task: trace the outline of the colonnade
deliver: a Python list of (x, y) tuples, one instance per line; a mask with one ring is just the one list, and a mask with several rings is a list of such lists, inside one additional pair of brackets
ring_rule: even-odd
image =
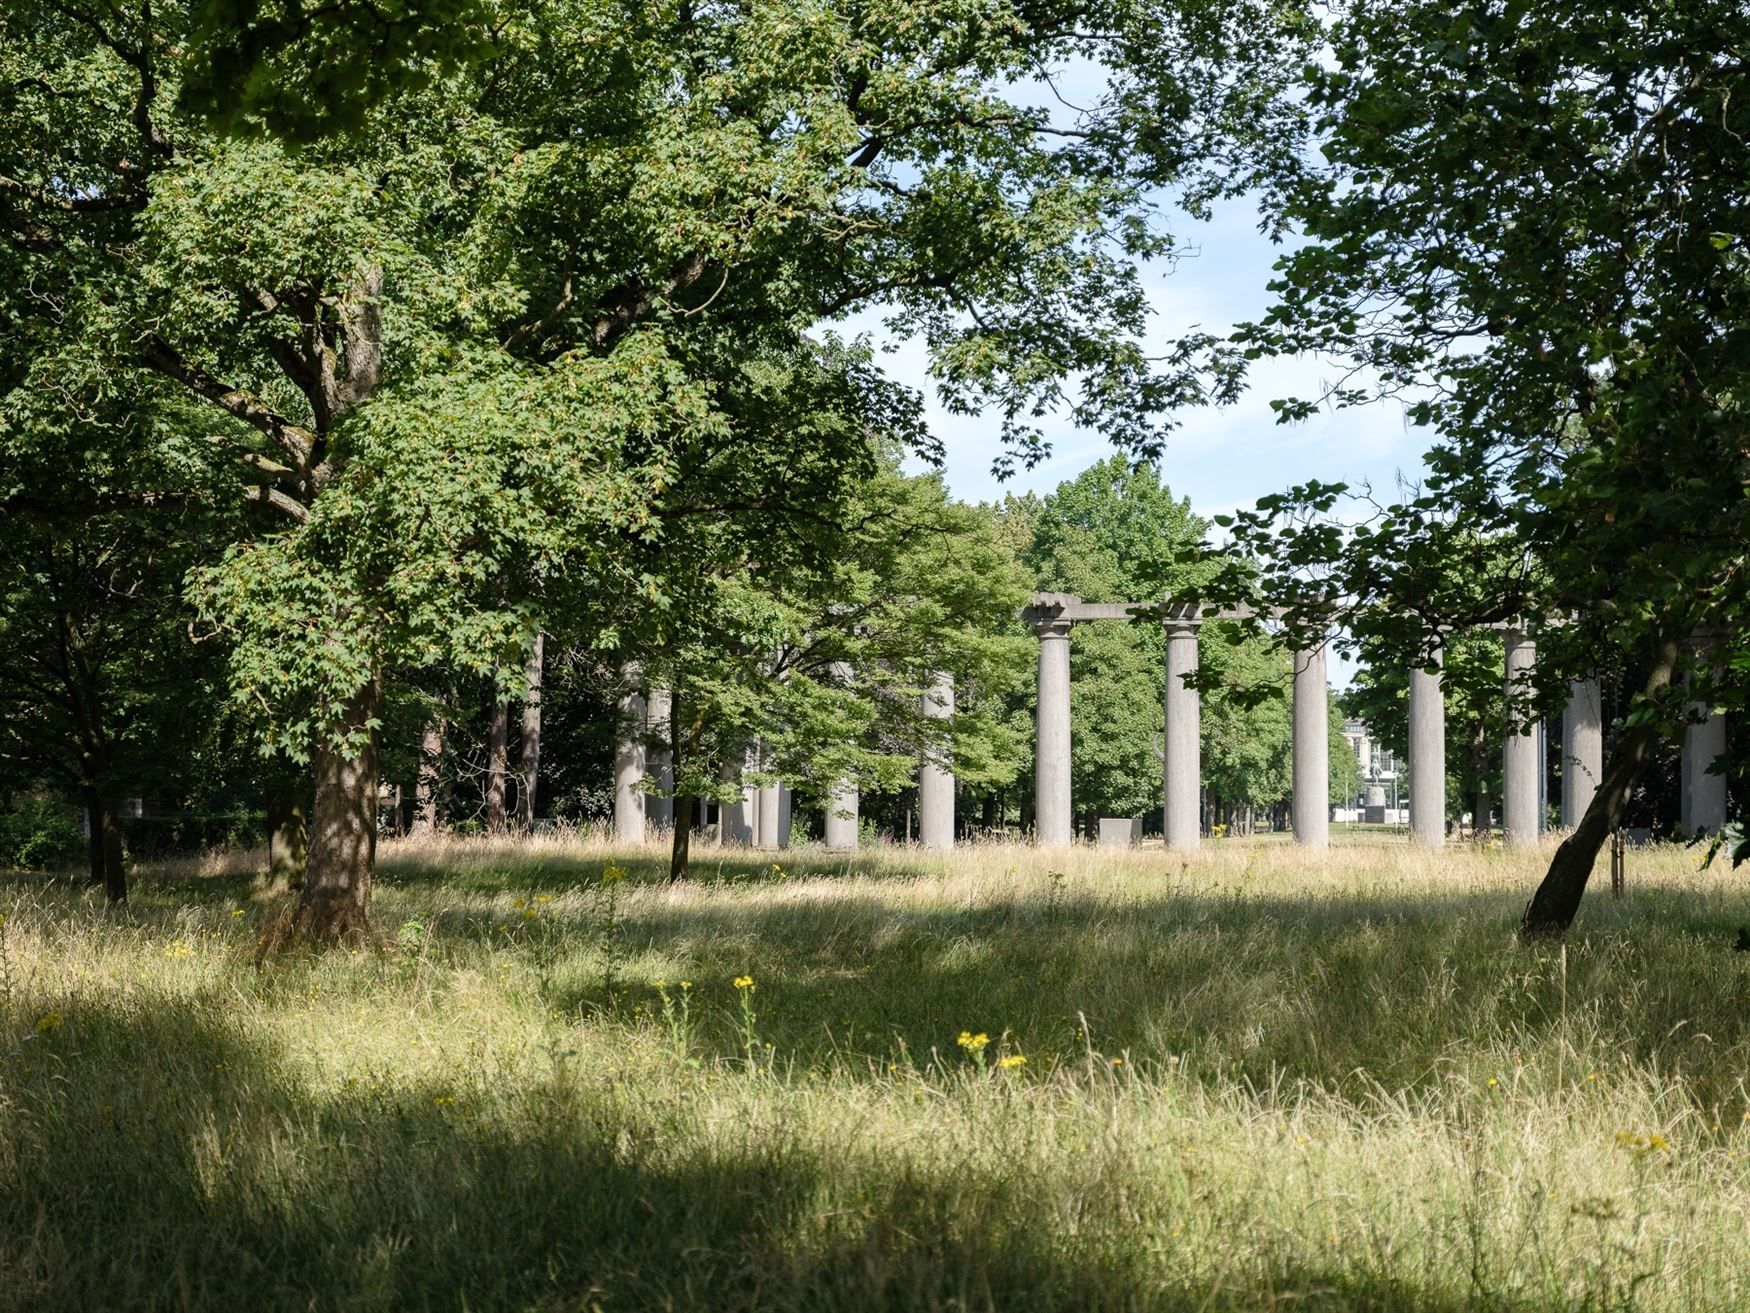
[[(674, 775), (670, 750), (645, 745), (667, 742), (673, 700), (666, 690), (652, 690), (647, 700), (638, 690), (639, 671), (633, 666), (622, 673), (628, 689), (619, 701), (614, 760), (614, 829), (617, 842), (642, 843), (650, 832), (672, 828)], [(793, 807), (792, 786), (781, 781), (763, 786), (743, 783), (740, 796), (719, 805), (719, 841), (731, 845), (782, 849), (789, 848)], [(918, 794), (919, 841), (927, 849), (951, 849), (954, 843), (956, 781), (944, 752), (926, 753), (920, 763)], [(828, 798), (824, 843), (831, 850), (855, 850), (860, 839), (859, 794), (853, 783), (835, 786)], [(921, 712), (932, 719), (950, 719), (956, 710), (953, 677), (939, 673), (923, 695)], [(721, 778), (727, 786), (770, 767), (763, 742), (751, 744), (740, 767), (725, 763)], [(851, 672), (841, 665), (834, 673), (847, 682)], [(648, 778), (655, 793), (641, 787)]]
[[(1035, 840), (1042, 846), (1064, 846), (1072, 841), (1070, 635), (1075, 624), (1159, 613), (1164, 632), (1162, 819), (1166, 847), (1184, 852), (1199, 847), (1201, 831), (1200, 695), (1195, 685), (1200, 627), (1208, 620), (1252, 618), (1254, 612), (1151, 603), (1087, 603), (1071, 593), (1041, 593), (1022, 612), (1038, 639), (1035, 764)], [(1538, 722), (1522, 711), (1536, 679), (1536, 641), (1523, 630), (1506, 628), (1503, 677), (1508, 719), (1502, 750), (1502, 825), (1509, 845), (1536, 844), (1542, 829), (1545, 764)], [(1322, 644), (1292, 653), (1292, 827), (1298, 844), (1324, 848), (1329, 842), (1329, 711), (1326, 649)], [(672, 799), (638, 788), (648, 772), (656, 790), (673, 791), (673, 772), (667, 749), (646, 751), (646, 740), (664, 741), (672, 704), (666, 692), (652, 691), (648, 700), (634, 691), (622, 698), (615, 764), (615, 830), (621, 842), (642, 842), (648, 828), (672, 825)], [(1445, 710), (1440, 648), (1409, 676), (1410, 838), (1417, 844), (1439, 848), (1446, 838)], [(1573, 828), (1589, 807), (1603, 772), (1603, 726), (1600, 685), (1596, 679), (1571, 681), (1561, 724), (1561, 824)], [(1682, 829), (1685, 834), (1716, 831), (1726, 820), (1726, 780), (1707, 768), (1725, 749), (1724, 717), (1697, 706), (1682, 747)], [(720, 833), (725, 843), (787, 848), (792, 804), (788, 784), (745, 786), (741, 798), (722, 805)], [(950, 849), (955, 833), (955, 779), (940, 753), (927, 753), (920, 764), (918, 790), (919, 840), (927, 849)], [(829, 794), (825, 830), (826, 848), (846, 851), (858, 846), (859, 798), (854, 785), (845, 782)], [(951, 719), (956, 708), (953, 680), (944, 673), (923, 694), (922, 713), (931, 718)], [(764, 766), (757, 743), (740, 769), (725, 767), (726, 784)]]

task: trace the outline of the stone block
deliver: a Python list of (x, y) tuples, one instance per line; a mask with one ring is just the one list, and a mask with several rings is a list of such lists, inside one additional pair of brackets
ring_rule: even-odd
[(1099, 823), (1099, 846), (1103, 848), (1135, 847), (1140, 844), (1142, 832), (1142, 822), (1140, 818), (1119, 818), (1101, 817)]

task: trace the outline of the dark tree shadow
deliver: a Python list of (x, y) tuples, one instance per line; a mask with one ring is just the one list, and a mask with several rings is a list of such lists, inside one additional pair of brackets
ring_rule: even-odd
[(481, 1106), (478, 1085), (310, 1090), (277, 1054), (227, 1021), (224, 997), (186, 1002), (64, 1003), (62, 1023), (0, 1066), (9, 1162), (0, 1200), (0, 1307), (11, 1309), (195, 1310), (424, 1309), (996, 1310), (1233, 1310), (1258, 1307), (1265, 1295), (1303, 1309), (1451, 1311), (1484, 1306), (1519, 1313), (1552, 1306), (1435, 1288), (1414, 1271), (1363, 1276), (1285, 1261), (1243, 1279), (1214, 1252), (1194, 1271), (1163, 1270), (1145, 1236), (1123, 1246), (1063, 1229), (1050, 1200), (1036, 1197), (1025, 1172), (955, 1181), (953, 1190), (848, 1147), (830, 1157), (779, 1128), (677, 1142), (670, 1113), (631, 1102), (583, 1073), (558, 1069), (541, 1081)]

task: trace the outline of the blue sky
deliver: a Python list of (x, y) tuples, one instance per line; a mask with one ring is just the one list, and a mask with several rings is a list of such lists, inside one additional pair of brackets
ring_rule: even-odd
[[(1279, 425), (1268, 403), (1273, 397), (1313, 395), (1339, 372), (1327, 361), (1297, 358), (1256, 361), (1247, 392), (1234, 406), (1187, 411), (1168, 444), (1162, 467), (1165, 482), (1204, 516), (1252, 505), (1262, 496), (1312, 479), (1370, 485), (1379, 493), (1392, 493), (1400, 479), (1420, 480), (1429, 433), (1410, 427), (1397, 400), (1321, 413), (1308, 421)], [(1268, 282), (1280, 250), (1256, 231), (1253, 209), (1238, 201), (1220, 208), (1208, 224), (1181, 217), (1177, 231), (1189, 251), (1174, 266), (1150, 271), (1148, 285), (1161, 339), (1194, 326), (1219, 333), (1262, 313), (1269, 303)], [(1043, 464), (999, 482), (991, 467), (1001, 448), (999, 423), (947, 413), (934, 399), (921, 343), (896, 341), (883, 329), (879, 313), (866, 313), (839, 326), (847, 333), (866, 332), (884, 348), (884, 370), (926, 395), (932, 428), (945, 444), (947, 482), (955, 495), (967, 501), (996, 501), (1007, 491), (1047, 492), (1111, 453), (1105, 438), (1064, 422), (1045, 425), (1054, 453)], [(1331, 676), (1339, 687), (1350, 682), (1354, 667), (1333, 656)]]
[[(1259, 497), (1306, 480), (1369, 482), (1379, 491), (1392, 491), (1399, 476), (1419, 479), (1428, 435), (1409, 426), (1397, 401), (1322, 413), (1310, 421), (1278, 425), (1268, 403), (1274, 397), (1311, 394), (1338, 373), (1327, 361), (1299, 358), (1255, 361), (1249, 389), (1237, 405), (1184, 412), (1163, 458), (1163, 477), (1177, 495), (1189, 496), (1196, 511), (1208, 515), (1254, 504)], [(1181, 217), (1177, 232), (1189, 250), (1173, 267), (1149, 270), (1148, 285), (1161, 341), (1192, 326), (1219, 333), (1266, 310), (1271, 266), (1282, 250), (1257, 233), (1252, 208), (1239, 201), (1222, 207), (1208, 224)], [(882, 360), (888, 374), (926, 394), (933, 429), (945, 443), (947, 480), (955, 495), (974, 502), (1000, 498), (1005, 491), (1049, 491), (1112, 452), (1106, 439), (1065, 422), (1045, 425), (1054, 453), (1041, 465), (1000, 482), (990, 471), (1001, 444), (997, 422), (946, 413), (934, 399), (920, 342), (894, 342), (882, 327), (879, 313), (868, 313), (841, 325), (843, 332), (867, 332), (887, 350)]]

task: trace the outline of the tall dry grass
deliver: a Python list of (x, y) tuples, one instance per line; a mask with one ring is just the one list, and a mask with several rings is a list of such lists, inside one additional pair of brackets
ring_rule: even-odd
[(1564, 948), (1520, 947), (1512, 929), (1541, 867), (1539, 854), (1355, 844), (1313, 856), (1278, 843), (1218, 844), (1194, 858), (985, 846), (939, 855), (703, 852), (690, 884), (660, 883), (665, 853), (558, 834), (534, 839), (393, 841), (382, 850), (378, 947), (256, 961), (255, 934), (285, 896), (222, 864), (143, 872), (134, 907), (116, 917), (69, 885), (0, 884), (0, 1308), (862, 1309), (1734, 1309), (1750, 1306), (1748, 955), (1732, 951), (1750, 908), (1742, 880), (1673, 849), (1631, 854), (1627, 899), (1594, 893)]

